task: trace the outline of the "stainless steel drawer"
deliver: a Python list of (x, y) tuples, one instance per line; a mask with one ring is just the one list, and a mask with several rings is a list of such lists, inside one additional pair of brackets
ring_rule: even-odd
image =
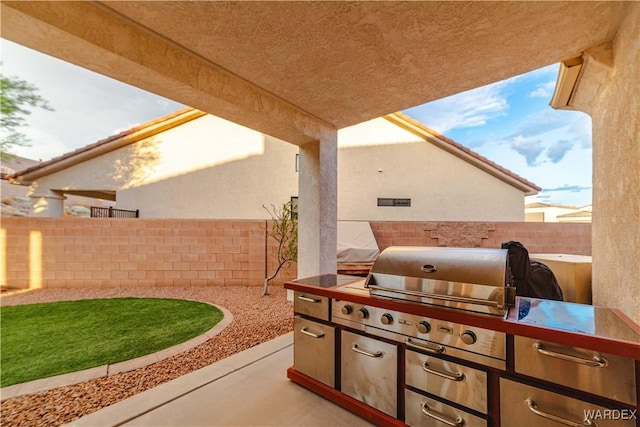
[[(436, 426), (440, 427), (444, 426), (457, 427), (486, 427), (488, 422), (484, 419), (421, 395), (410, 390), (405, 390), (405, 423), (410, 426)], [(520, 427), (524, 426), (526, 424), (521, 424)]]
[(473, 368), (439, 359), (435, 357), (421, 354), (407, 349), (405, 359), (406, 384), (485, 414), (487, 414), (487, 373)]
[(317, 380), (331, 387), (335, 387), (335, 327), (329, 326), (298, 317), (297, 315), (294, 319), (294, 366), (297, 371)]
[(328, 321), (329, 319), (329, 300), (327, 297), (323, 297), (307, 293), (296, 291), (294, 291), (294, 311), (297, 313)]
[[(501, 427), (519, 427), (578, 426), (589, 425), (601, 427), (631, 427), (636, 425), (634, 416), (628, 409), (625, 413), (619, 409), (613, 410), (576, 399), (571, 398), (555, 393), (502, 378), (500, 378), (500, 401)], [(591, 424), (586, 419), (595, 419)]]
[(341, 339), (341, 392), (358, 400), (393, 417), (397, 417), (398, 361), (398, 350), (397, 346), (374, 339), (362, 336), (342, 330)]
[(516, 336), (515, 341), (515, 371), (525, 375), (605, 397), (618, 401), (634, 405), (636, 404), (636, 389), (634, 361), (630, 359), (603, 353)]

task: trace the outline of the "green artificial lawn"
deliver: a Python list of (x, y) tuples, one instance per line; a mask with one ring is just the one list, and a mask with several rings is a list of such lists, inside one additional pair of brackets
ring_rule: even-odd
[(117, 298), (59, 302), (3, 307), (0, 311), (0, 383), (1, 387), (127, 360), (155, 352), (186, 341), (203, 333), (222, 320), (223, 314), (218, 308), (199, 302), (171, 299), (137, 298)]

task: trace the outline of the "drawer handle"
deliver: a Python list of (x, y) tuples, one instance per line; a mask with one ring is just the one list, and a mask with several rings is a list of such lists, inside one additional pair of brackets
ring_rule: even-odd
[(445, 372), (439, 371), (429, 367), (428, 363), (424, 361), (422, 368), (425, 372), (436, 375), (443, 378), (453, 381), (459, 382), (460, 381), (464, 381), (465, 377), (464, 373), (460, 372)]
[(372, 352), (359, 348), (357, 344), (352, 345), (352, 350), (357, 353), (365, 355), (369, 357), (375, 358), (379, 358), (383, 356), (383, 352), (382, 351)]
[(435, 420), (445, 424), (452, 427), (462, 427), (466, 424), (465, 420), (459, 417), (453, 420), (446, 416), (442, 414), (436, 412), (430, 409), (426, 403), (421, 403), (421, 410), (423, 414)]
[(303, 295), (298, 296), (298, 299), (307, 302), (316, 303), (320, 303), (321, 301), (321, 299), (310, 298)]
[(597, 423), (595, 421), (585, 418), (582, 422), (577, 422), (570, 420), (564, 418), (538, 409), (536, 403), (530, 399), (526, 399), (525, 403), (530, 411), (536, 415), (547, 419), (552, 420), (567, 426), (576, 427), (581, 427), (588, 426), (597, 427)]
[(443, 354), (445, 351), (445, 347), (441, 345), (437, 344), (421, 343), (414, 341), (409, 338), (407, 338), (405, 342), (408, 346), (422, 350), (426, 351), (433, 354)]
[(325, 333), (323, 332), (319, 333), (315, 333), (311, 331), (306, 327), (304, 327), (299, 331), (303, 334), (310, 336), (314, 338), (321, 338), (325, 336)]
[(591, 367), (596, 367), (601, 368), (607, 366), (607, 359), (594, 355), (591, 359), (587, 359), (583, 358), (562, 353), (555, 352), (544, 348), (542, 344), (536, 342), (533, 346), (537, 351), (539, 353), (546, 356), (557, 358), (562, 360), (576, 363), (584, 365)]

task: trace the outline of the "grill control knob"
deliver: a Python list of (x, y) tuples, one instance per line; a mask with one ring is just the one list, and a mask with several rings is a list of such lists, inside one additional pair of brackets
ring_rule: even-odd
[(468, 345), (473, 344), (477, 341), (477, 337), (476, 337), (475, 333), (469, 330), (465, 330), (460, 336), (463, 342)]
[(431, 329), (431, 326), (429, 322), (422, 320), (424, 321), (420, 321), (416, 326), (418, 331), (419, 332), (423, 334), (429, 333)]
[(350, 305), (346, 305), (341, 308), (341, 313), (344, 315), (350, 315), (353, 311), (353, 307)]
[(389, 325), (393, 323), (393, 318), (391, 314), (387, 313), (386, 313), (381, 316), (381, 323), (385, 325)]
[(366, 319), (369, 317), (369, 313), (367, 309), (365, 308), (360, 308), (357, 313), (357, 317), (360, 319)]

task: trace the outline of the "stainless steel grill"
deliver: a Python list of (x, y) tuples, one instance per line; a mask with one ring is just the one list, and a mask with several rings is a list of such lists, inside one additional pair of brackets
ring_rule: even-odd
[(504, 316), (510, 306), (515, 304), (515, 288), (509, 282), (507, 249), (418, 247), (406, 247), (394, 246), (384, 250), (373, 265), (364, 285), (373, 296), (393, 298), (459, 309)]

